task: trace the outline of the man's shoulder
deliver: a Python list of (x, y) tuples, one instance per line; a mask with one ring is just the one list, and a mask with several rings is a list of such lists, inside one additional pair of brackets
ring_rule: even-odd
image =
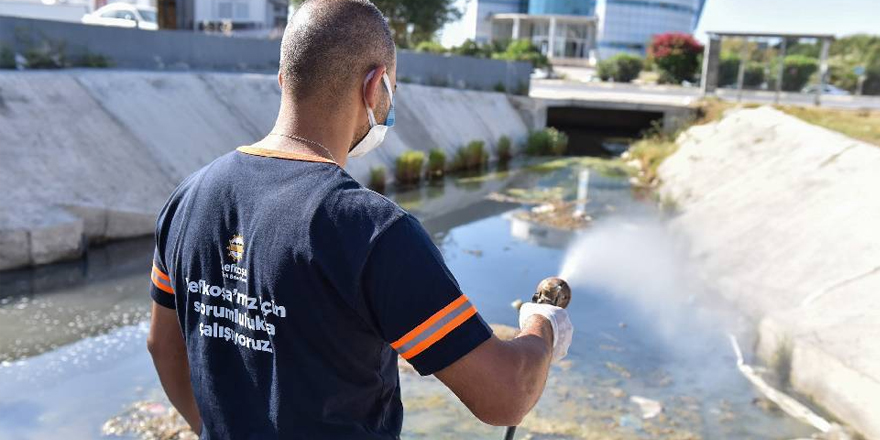
[(363, 186), (343, 171), (344, 176), (338, 182), (327, 194), (322, 203), (327, 214), (336, 222), (346, 223), (348, 227), (359, 225), (363, 228), (367, 224), (376, 229), (372, 232), (377, 235), (399, 219), (407, 216), (407, 212), (394, 202), (385, 196)]

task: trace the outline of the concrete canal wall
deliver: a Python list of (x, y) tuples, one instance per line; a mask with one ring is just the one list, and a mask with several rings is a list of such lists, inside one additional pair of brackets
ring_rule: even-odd
[(708, 283), (760, 321), (758, 354), (790, 376), (791, 386), (870, 439), (880, 439), (880, 231), (880, 149), (767, 108), (734, 111), (716, 123), (691, 128), (679, 138), (680, 149), (661, 166), (662, 192), (676, 200), (681, 212), (671, 225), (691, 241), (691, 251)]
[[(81, 255), (87, 242), (152, 234), (155, 216), (166, 198), (181, 179), (222, 154), (262, 138), (273, 125), (281, 96), (274, 74), (156, 72), (104, 70), (0, 72), (0, 183), (0, 270), (52, 262)], [(396, 101), (398, 120), (381, 148), (363, 158), (349, 161), (348, 172), (364, 182), (371, 166), (382, 165), (392, 173), (395, 159), (403, 151), (442, 148), (450, 158), (457, 148), (473, 140), (483, 140), (491, 148), (503, 134), (521, 143), (530, 129), (518, 110), (527, 98), (516, 99), (516, 107), (506, 94), (404, 84), (400, 84)]]

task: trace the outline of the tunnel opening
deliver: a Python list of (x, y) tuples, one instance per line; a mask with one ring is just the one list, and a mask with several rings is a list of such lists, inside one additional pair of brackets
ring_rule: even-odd
[(664, 113), (655, 111), (608, 109), (577, 107), (549, 107), (547, 111), (547, 118), (546, 125), (557, 129), (567, 134), (569, 138), (568, 155), (606, 157), (619, 155), (627, 149), (629, 145), (646, 131), (663, 123)]

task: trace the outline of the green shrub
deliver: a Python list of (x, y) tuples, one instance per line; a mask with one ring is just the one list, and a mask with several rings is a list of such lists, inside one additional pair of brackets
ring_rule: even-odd
[(420, 151), (407, 151), (401, 155), (396, 159), (395, 176), (396, 182), (401, 185), (414, 184), (419, 182), (421, 178), (422, 168), (425, 161), (425, 154)]
[(37, 69), (54, 69), (66, 67), (66, 56), (65, 52), (66, 46), (63, 42), (58, 42), (49, 40), (45, 40), (39, 44), (29, 46), (24, 53), (28, 68)]
[(84, 55), (77, 59), (75, 61), (73, 65), (77, 67), (104, 68), (111, 67), (111, 63), (108, 57), (102, 55), (86, 52)]
[(441, 44), (437, 42), (433, 41), (423, 41), (416, 46), (415, 51), (419, 52), (423, 52), (439, 54), (443, 54), (449, 51)]
[(14, 51), (10, 48), (4, 45), (0, 46), (0, 69), (15, 69), (16, 67), (15, 56)]
[(611, 77), (616, 82), (629, 82), (639, 77), (639, 72), (640, 74), (645, 64), (644, 60), (640, 57), (626, 53), (620, 53), (607, 60), (614, 64), (613, 71)]
[(539, 156), (560, 155), (564, 154), (568, 146), (568, 136), (564, 133), (554, 128), (550, 127), (530, 133), (527, 142), (526, 152), (528, 155)]
[(805, 87), (813, 74), (817, 72), (819, 65), (818, 60), (802, 55), (790, 55), (785, 57), (784, 64), (783, 81), (782, 88), (786, 91), (799, 91)]
[(504, 83), (500, 81), (494, 85), (493, 90), (497, 92), (506, 93), (506, 87)]
[(534, 68), (543, 68), (549, 66), (549, 60), (537, 47), (533, 45), (531, 41), (527, 39), (520, 39), (511, 41), (504, 52), (496, 53), (492, 53), (492, 58), (496, 59), (514, 61), (526, 61), (531, 62)]
[(762, 63), (756, 62), (749, 62), (746, 66), (744, 73), (744, 79), (743, 81), (744, 87), (753, 88), (759, 88), (765, 81), (765, 69)]
[(480, 140), (475, 140), (457, 150), (451, 166), (452, 169), (456, 171), (482, 169), (488, 162), (489, 156), (486, 150), (484, 141)]
[(497, 145), (497, 155), (499, 164), (505, 164), (509, 162), (513, 155), (512, 148), (512, 144), (511, 140), (508, 136), (504, 135), (499, 138)]
[(370, 170), (370, 175), (369, 182), (368, 186), (375, 191), (380, 193), (384, 193), (386, 184), (386, 171), (384, 167), (380, 166), (376, 167), (372, 167)]
[(720, 58), (718, 70), (718, 86), (721, 87), (736, 86), (737, 82), (740, 59), (738, 55), (727, 53), (723, 53)]
[(484, 50), (480, 47), (478, 43), (470, 39), (467, 39), (459, 46), (453, 48), (452, 53), (463, 56), (480, 57), (485, 56)]
[(446, 164), (446, 154), (442, 149), (436, 148), (430, 150), (428, 158), (428, 178), (438, 178), (444, 175)]
[(602, 81), (612, 81), (616, 74), (616, 65), (611, 58), (600, 61), (597, 65), (597, 74)]
[(684, 81), (693, 82), (699, 67), (699, 60), (703, 50), (703, 46), (689, 34), (671, 32), (657, 35), (653, 38), (649, 50), (652, 57), (657, 66), (665, 76), (661, 74), (661, 79), (670, 83), (675, 83), (679, 84)]

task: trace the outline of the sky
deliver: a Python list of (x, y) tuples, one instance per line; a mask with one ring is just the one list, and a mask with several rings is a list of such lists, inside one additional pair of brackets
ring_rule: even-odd
[[(706, 41), (705, 30), (799, 33), (828, 33), (840, 36), (858, 33), (868, 33), (880, 35), (880, 0), (707, 0), (701, 20), (695, 34), (698, 39)], [(456, 44), (465, 38), (463, 33), (465, 23), (453, 23), (446, 28), (442, 39), (444, 44), (448, 42)], [(456, 0), (456, 6), (463, 10), (466, 0)]]
[(742, 31), (814, 33), (828, 33), (840, 36), (858, 33), (868, 33), (880, 35), (880, 0), (707, 0), (702, 17), (695, 34), (699, 39), (705, 40), (705, 30), (724, 31)]

